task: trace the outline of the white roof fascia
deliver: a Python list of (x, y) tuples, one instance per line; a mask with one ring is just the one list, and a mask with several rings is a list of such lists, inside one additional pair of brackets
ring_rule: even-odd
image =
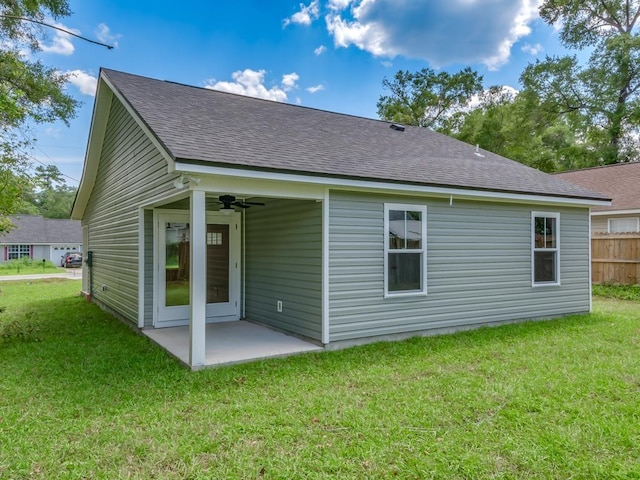
[(175, 168), (174, 163), (174, 159), (163, 144), (156, 137), (134, 109), (120, 92), (115, 88), (106, 75), (102, 72), (101, 78), (109, 87), (113, 93), (142, 130), (148, 137), (153, 144), (159, 151), (168, 163), (168, 173), (172, 173)]
[(554, 196), (488, 191), (447, 187), (443, 187), (372, 181), (368, 180), (358, 180), (274, 172), (269, 172), (185, 163), (175, 160), (175, 172), (203, 174), (244, 178), (252, 178), (322, 185), (335, 189), (369, 191), (397, 194), (410, 194), (415, 195), (424, 194), (462, 199), (501, 202), (507, 202), (575, 206), (610, 206), (610, 201)]
[(613, 210), (601, 211), (591, 212), (592, 217), (593, 216), (604, 216), (621, 215), (625, 215), (640, 214), (640, 209), (630, 209), (626, 210)]
[(109, 117), (112, 93), (103, 83), (99, 78), (93, 111), (91, 125), (83, 167), (82, 175), (71, 214), (71, 218), (75, 220), (81, 220), (83, 216), (89, 197), (94, 186), (99, 163), (99, 156), (102, 148), (107, 122)]

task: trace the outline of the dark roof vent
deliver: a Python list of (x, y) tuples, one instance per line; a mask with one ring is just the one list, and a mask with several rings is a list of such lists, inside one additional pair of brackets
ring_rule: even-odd
[(405, 129), (405, 127), (401, 125), (397, 124), (391, 124), (390, 127), (392, 129), (403, 132)]

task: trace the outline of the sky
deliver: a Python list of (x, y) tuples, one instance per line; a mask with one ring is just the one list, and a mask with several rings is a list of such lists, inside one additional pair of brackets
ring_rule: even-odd
[(528, 64), (546, 56), (563, 54), (556, 29), (545, 24), (538, 16), (539, 0), (307, 0), (301, 3), (297, 0), (184, 0), (180, 2), (159, 0), (69, 0), (73, 15), (57, 20), (56, 25), (86, 37), (113, 45), (111, 50), (50, 29), (37, 56), (43, 63), (71, 74), (67, 92), (82, 103), (69, 126), (59, 123), (35, 127), (32, 133), (37, 142), (30, 155), (41, 163), (57, 165), (69, 185), (76, 186), (80, 181), (91, 120), (97, 79), (101, 67), (207, 88), (217, 89), (321, 109), (377, 119), (376, 103), (383, 93), (382, 81), (400, 70), (417, 71), (425, 67), (453, 73), (469, 66), (483, 76), (484, 86), (505, 85), (517, 88), (519, 75)]

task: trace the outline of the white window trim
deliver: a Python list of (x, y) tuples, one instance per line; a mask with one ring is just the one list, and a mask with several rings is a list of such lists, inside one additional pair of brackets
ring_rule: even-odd
[[(384, 203), (384, 208), (384, 298), (392, 298), (416, 296), (427, 296), (427, 230), (426, 226), (427, 222), (427, 206), (425, 205)], [(389, 210), (421, 211), (422, 215), (421, 229), (422, 239), (422, 249), (413, 249), (403, 250), (403, 252), (410, 253), (422, 253), (422, 289), (418, 291), (389, 292), (388, 287), (388, 263), (389, 253), (397, 250), (390, 250), (388, 237), (389, 227)]]
[[(538, 287), (557, 286), (561, 286), (560, 249), (560, 212), (545, 212), (531, 211), (531, 230), (530, 234), (531, 238), (531, 277), (532, 287), (536, 288)], [(552, 251), (556, 252), (556, 282), (535, 282), (535, 251)], [(554, 249), (546, 248), (535, 248), (535, 218), (537, 217), (555, 218), (556, 222), (556, 246)]]
[(607, 219), (607, 225), (608, 225), (607, 229), (608, 233), (612, 233), (611, 228), (611, 221), (614, 220), (635, 220), (636, 222), (636, 227), (634, 231), (624, 232), (613, 232), (616, 233), (636, 233), (640, 232), (640, 217), (614, 217), (616, 218), (611, 218)]

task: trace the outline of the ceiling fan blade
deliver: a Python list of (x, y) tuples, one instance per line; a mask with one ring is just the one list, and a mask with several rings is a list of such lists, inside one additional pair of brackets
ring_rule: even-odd
[(223, 205), (225, 209), (229, 209), (235, 206), (245, 209), (253, 205), (264, 206), (266, 205), (261, 202), (253, 202), (247, 201), (237, 200), (235, 196), (229, 195), (222, 195), (218, 197), (219, 201), (218, 203)]

